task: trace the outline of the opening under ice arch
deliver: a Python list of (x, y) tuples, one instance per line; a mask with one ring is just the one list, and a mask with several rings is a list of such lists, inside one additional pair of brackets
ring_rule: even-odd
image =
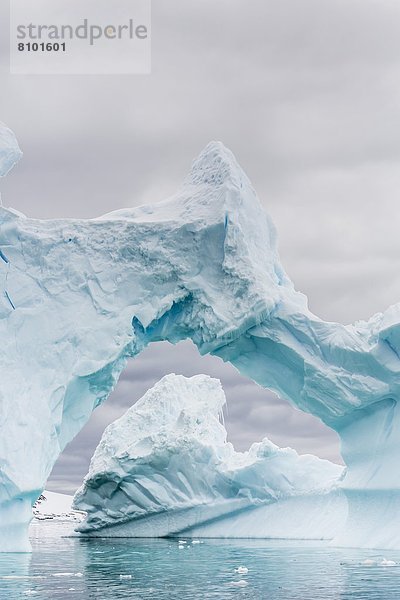
[[(210, 143), (194, 163), (192, 170), (177, 195), (163, 203), (113, 212), (99, 219), (39, 221), (2, 208), (0, 248), (7, 260), (0, 260), (4, 285), (0, 311), (2, 381), (0, 459), (0, 550), (29, 550), (27, 533), (31, 504), (38, 497), (60, 452), (84, 425), (94, 408), (108, 397), (128, 357), (137, 355), (151, 341), (192, 339), (202, 353), (211, 352), (232, 363), (242, 374), (273, 390), (303, 410), (312, 413), (338, 432), (343, 442), (343, 454), (348, 470), (342, 486), (349, 503), (349, 522), (335, 543), (387, 547), (400, 547), (398, 504), (399, 480), (397, 461), (399, 443), (398, 414), (400, 354), (400, 309), (398, 305), (364, 323), (348, 326), (323, 322), (308, 311), (306, 298), (295, 290), (279, 261), (274, 227), (260, 205), (253, 188), (231, 154), (219, 143)], [(0, 138), (1, 166), (10, 153), (10, 138)]]
[(166, 374), (175, 373), (190, 377), (203, 373), (220, 380), (226, 397), (226, 405), (223, 411), (223, 423), (226, 428), (228, 441), (232, 443), (236, 451), (245, 452), (253, 442), (261, 441), (265, 436), (280, 447), (292, 447), (300, 454), (309, 453), (340, 464), (339, 438), (336, 433), (311, 414), (298, 410), (285, 400), (280, 399), (275, 393), (254, 383), (251, 379), (242, 376), (231, 364), (209, 354), (202, 356), (188, 339), (175, 345), (166, 342), (152, 343), (138, 356), (128, 362), (108, 400), (93, 412), (88, 422), (59, 457), (46, 484), (46, 490), (72, 495), (81, 484), (88, 471), (90, 459), (106, 427), (120, 417)]
[[(299, 455), (291, 447), (280, 448), (262, 434), (256, 443), (246, 444), (246, 452), (239, 452), (227, 439), (227, 432), (222, 414), (226, 398), (220, 381), (203, 374), (187, 377), (170, 373), (159, 380), (131, 407), (118, 419), (106, 428), (91, 460), (89, 471), (74, 498), (74, 507), (87, 513), (84, 522), (80, 523), (77, 530), (89, 537), (184, 537), (331, 539), (338, 525), (346, 516), (346, 503), (338, 487), (344, 467), (310, 454)], [(258, 387), (249, 382), (247, 388)], [(305, 415), (299, 412), (299, 416), (307, 420)]]

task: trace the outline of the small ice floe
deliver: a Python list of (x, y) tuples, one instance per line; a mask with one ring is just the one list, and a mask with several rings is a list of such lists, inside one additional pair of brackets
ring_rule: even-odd
[(247, 574), (249, 570), (247, 567), (243, 566), (239, 566), (236, 570), (235, 568), (235, 573), (242, 574)]
[(80, 572), (78, 572), (73, 575), (76, 577), (83, 577), (83, 574)]
[(23, 592), (24, 595), (29, 596), (37, 595), (38, 593), (37, 591), (28, 589)]
[(51, 574), (55, 577), (64, 577), (75, 576), (75, 574), (71, 572), (59, 572), (61, 573), (57, 573)]
[(376, 565), (376, 561), (375, 561), (371, 559), (367, 559), (363, 561), (362, 564), (366, 566), (372, 566)]
[(178, 545), (178, 549), (183, 549), (186, 547), (184, 545), (180, 544)]
[(192, 542), (190, 543), (195, 544), (200, 544), (201, 542), (202, 541), (195, 539), (197, 540), (192, 540)]
[(119, 577), (121, 579), (126, 579), (124, 580), (132, 579), (132, 575), (128, 574), (120, 574)]
[(178, 543), (181, 544), (187, 544), (187, 541), (183, 540), (179, 540)]
[(248, 585), (248, 583), (247, 581), (242, 579), (242, 580), (237, 581), (233, 582), (231, 582), (231, 585), (237, 587), (244, 587)]
[(391, 560), (387, 560), (385, 557), (379, 564), (381, 565), (379, 566), (396, 566), (396, 562)]

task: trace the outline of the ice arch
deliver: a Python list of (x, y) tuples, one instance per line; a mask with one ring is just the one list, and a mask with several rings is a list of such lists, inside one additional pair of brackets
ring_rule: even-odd
[[(312, 413), (340, 433), (348, 473), (343, 485), (350, 502), (350, 519), (346, 534), (339, 539), (340, 543), (400, 546), (396, 525), (383, 526), (379, 516), (386, 510), (385, 519), (398, 521), (399, 472), (397, 468), (400, 421), (398, 417), (400, 330), (400, 306), (350, 327), (322, 321), (308, 310), (305, 296), (295, 290), (280, 263), (273, 224), (263, 210), (250, 183), (229, 150), (219, 143), (210, 143), (194, 163), (191, 171), (177, 195), (159, 204), (117, 211), (94, 220), (32, 220), (10, 209), (0, 211), (0, 263), (3, 291), (0, 297), (1, 364), (0, 437), (0, 550), (28, 550), (27, 530), (31, 504), (41, 492), (57, 456), (87, 421), (93, 409), (108, 397), (128, 357), (136, 356), (150, 341), (192, 339), (201, 353), (211, 352), (234, 364), (240, 371), (265, 387), (271, 388), (303, 410)], [(10, 155), (13, 139), (2, 146), (0, 137), (0, 156)]]

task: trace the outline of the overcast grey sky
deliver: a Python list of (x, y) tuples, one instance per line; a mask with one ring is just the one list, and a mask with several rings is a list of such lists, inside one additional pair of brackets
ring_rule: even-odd
[[(221, 139), (236, 155), (278, 228), (282, 261), (297, 288), (308, 294), (311, 309), (321, 317), (346, 323), (382, 310), (400, 299), (400, 214), (398, 198), (400, 186), (400, 2), (391, 0), (152, 0), (152, 74), (148, 76), (8, 76), (8, 19), (3, 2), (0, 9), (1, 92), (0, 118), (15, 131), (25, 154), (23, 160), (1, 184), (3, 202), (33, 217), (91, 217), (115, 209), (161, 199), (175, 191), (188, 170), (191, 161), (210, 139)], [(202, 371), (221, 378), (228, 398), (228, 427), (230, 438), (240, 450), (267, 434), (274, 442), (339, 460), (337, 437), (311, 416), (304, 415), (237, 374), (234, 368), (212, 357), (200, 358), (188, 342), (175, 347), (163, 343), (150, 348), (128, 366), (109, 402), (95, 412), (90, 423), (66, 451), (55, 468), (49, 488), (72, 492), (79, 484), (104, 426), (119, 415), (161, 376), (170, 371), (191, 375)]]

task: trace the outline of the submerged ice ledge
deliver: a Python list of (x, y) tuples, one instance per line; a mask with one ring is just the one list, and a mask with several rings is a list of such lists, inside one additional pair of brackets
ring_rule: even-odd
[(346, 503), (338, 489), (343, 467), (310, 455), (300, 456), (290, 448), (281, 449), (267, 439), (252, 445), (246, 453), (235, 452), (220, 418), (225, 404), (225, 396), (219, 381), (203, 374), (190, 378), (172, 374), (162, 379), (119, 419), (107, 427), (93, 457), (85, 482), (74, 498), (74, 507), (88, 514), (77, 530), (87, 535), (129, 537), (194, 536), (201, 537), (296, 537), (311, 539), (331, 538), (346, 516)]
[[(279, 260), (274, 226), (263, 210), (250, 183), (230, 151), (214, 141), (199, 155), (178, 193), (163, 203), (118, 211), (94, 220), (40, 220), (28, 218), (12, 210), (0, 209), (0, 264), (3, 286), (0, 296), (0, 330), (3, 342), (0, 351), (2, 383), (0, 405), (0, 550), (25, 550), (28, 546), (27, 530), (33, 504), (39, 496), (60, 452), (85, 424), (93, 410), (107, 398), (116, 383), (128, 357), (134, 357), (151, 341), (192, 339), (202, 353), (212, 352), (235, 365), (240, 372), (318, 417), (340, 434), (347, 473), (341, 485), (349, 503), (349, 521), (336, 540), (340, 544), (400, 547), (400, 525), (396, 499), (400, 491), (399, 458), (400, 423), (398, 403), (400, 396), (400, 304), (366, 321), (347, 326), (322, 321), (308, 310), (306, 298), (294, 289)], [(4, 175), (20, 153), (14, 137), (0, 125), (0, 175)]]

